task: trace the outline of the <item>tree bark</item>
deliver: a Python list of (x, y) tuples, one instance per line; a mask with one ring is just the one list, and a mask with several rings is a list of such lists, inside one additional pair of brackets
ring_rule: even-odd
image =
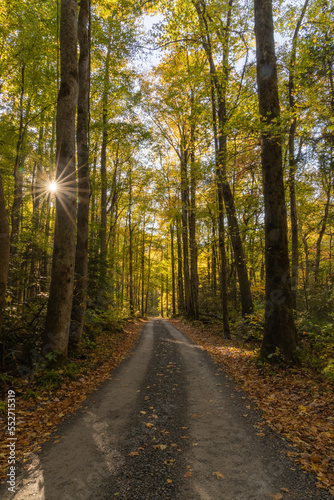
[(183, 278), (182, 251), (181, 234), (180, 223), (178, 219), (176, 228), (177, 236), (177, 244), (178, 266), (178, 275), (177, 279), (178, 285), (178, 309), (183, 315), (185, 306), (184, 303), (184, 295)]
[(1, 333), (3, 312), (5, 307), (6, 295), (6, 290), (9, 266), (10, 246), (9, 229), (8, 218), (2, 183), (1, 172), (0, 174), (0, 339), (1, 337)]
[(229, 37), (231, 18), (231, 13), (233, 0), (229, 0), (226, 25), (223, 34), (219, 32), (218, 37), (223, 40), (223, 75), (222, 80), (219, 79), (214, 61), (211, 43), (211, 37), (206, 14), (206, 8), (204, 0), (194, 2), (202, 29), (202, 43), (208, 59), (212, 84), (212, 91), (217, 93), (217, 106), (218, 126), (216, 132), (218, 140), (218, 154), (216, 172), (217, 179), (220, 183), (226, 209), (228, 222), (228, 226), (234, 253), (239, 282), (242, 311), (243, 316), (250, 315), (253, 311), (253, 304), (245, 257), (236, 214), (233, 195), (227, 177), (227, 144), (226, 125), (228, 121), (226, 106), (226, 98), (229, 73), (228, 55), (229, 49)]
[(189, 243), (188, 234), (189, 200), (189, 194), (188, 181), (187, 168), (188, 152), (182, 144), (181, 147), (181, 159), (180, 163), (181, 171), (181, 197), (182, 209), (181, 213), (182, 231), (183, 266), (184, 288), (184, 312), (187, 317), (193, 317), (193, 314), (191, 302), (190, 279), (189, 258)]
[(108, 133), (108, 97), (109, 75), (110, 52), (110, 48), (108, 48), (106, 59), (105, 76), (104, 82), (102, 128), (103, 126), (102, 137), (101, 160), (100, 170), (101, 174), (101, 214), (99, 238), (100, 238), (100, 278), (102, 285), (104, 284), (107, 262), (107, 241), (106, 237), (107, 225), (107, 155)]
[(293, 282), (292, 293), (293, 307), (296, 311), (296, 297), (298, 285), (299, 254), (298, 243), (299, 238), (298, 233), (298, 218), (295, 183), (295, 175), (297, 166), (297, 162), (295, 152), (295, 139), (297, 124), (295, 96), (295, 68), (297, 44), (300, 29), (308, 4), (309, 0), (305, 0), (305, 2), (299, 19), (296, 26), (292, 41), (292, 49), (289, 68), (289, 82), (288, 86), (289, 96), (289, 106), (292, 116), (292, 120), (289, 131), (288, 145), (289, 149), (289, 181), (290, 203), (291, 240), (292, 246), (292, 257), (291, 261), (292, 267), (292, 284)]
[(170, 233), (171, 241), (170, 245), (171, 249), (171, 262), (172, 282), (172, 313), (174, 317), (176, 313), (176, 303), (175, 282), (175, 268), (174, 247), (174, 228), (173, 224), (171, 224), (170, 229)]
[(78, 69), (79, 73), (78, 103), (77, 134), (76, 138), (77, 142), (78, 176), (78, 196), (79, 200), (77, 218), (77, 235), (75, 265), (75, 290), (73, 298), (72, 311), (71, 338), (71, 343), (76, 346), (80, 345), (82, 337), (86, 307), (88, 274), (88, 250), (89, 228), (89, 149), (88, 138), (89, 116), (90, 72), (90, 43), (89, 34), (90, 0), (80, 0), (80, 9), (78, 19), (78, 37), (80, 48), (80, 52)]
[(134, 290), (133, 275), (133, 238), (132, 215), (132, 172), (130, 166), (129, 173), (129, 192), (128, 215), (129, 237), (129, 302), (130, 314), (133, 315), (134, 313), (134, 301), (133, 294)]
[[(198, 252), (196, 240), (196, 201), (197, 173), (195, 157), (195, 126), (194, 119), (192, 119), (190, 137), (190, 198), (189, 221), (189, 235), (190, 257), (190, 286), (192, 310), (193, 319), (197, 319), (199, 311), (198, 300), (199, 281), (198, 274)], [(192, 108), (194, 99), (194, 98), (192, 93), (191, 98)]]
[(32, 207), (33, 211), (32, 216), (32, 227), (33, 235), (31, 245), (30, 271), (28, 296), (31, 298), (36, 297), (39, 284), (39, 278), (38, 273), (39, 267), (38, 262), (41, 256), (41, 251), (37, 239), (40, 221), (40, 216), (39, 211), (40, 207), (41, 195), (43, 189), (42, 184), (42, 165), (41, 161), (43, 133), (43, 127), (40, 127), (39, 133), (38, 150), (37, 152), (38, 158), (34, 165), (31, 190), (32, 194)]
[(20, 115), (19, 134), (16, 146), (16, 155), (14, 167), (14, 198), (11, 213), (11, 233), (10, 237), (11, 251), (11, 256), (16, 256), (18, 249), (18, 242), (20, 226), (21, 213), (21, 209), (23, 197), (23, 164), (24, 160), (22, 156), (22, 147), (24, 139), (25, 131), (23, 123), (23, 102), (25, 91), (25, 64), (23, 64), (21, 71), (21, 76), (22, 82), (21, 82), (20, 105)]
[(60, 362), (67, 356), (73, 291), (76, 235), (76, 186), (75, 155), (75, 124), (78, 89), (77, 38), (77, 0), (61, 0), (60, 39), (61, 63), (61, 82), (58, 96), (56, 129), (57, 143), (57, 176), (58, 190), (56, 200), (56, 217), (51, 282), (43, 341), (43, 349), (42, 353), (45, 357), (51, 351)]
[(294, 360), (297, 343), (296, 329), (294, 323), (287, 235), (287, 220), (283, 179), (282, 152), (279, 124), (280, 113), (277, 80), (277, 73), (271, 0), (255, 0), (255, 26), (259, 109), (262, 120), (262, 132), (261, 136), (262, 150), (261, 154), (265, 212), (265, 254), (266, 284), (265, 297), (266, 301), (264, 334), (261, 351), (263, 359), (275, 359), (279, 353), (286, 360)]
[(321, 253), (321, 244), (323, 236), (325, 232), (328, 218), (330, 202), (331, 198), (331, 185), (330, 183), (327, 189), (327, 197), (325, 207), (324, 215), (322, 221), (321, 227), (319, 232), (316, 244), (316, 256), (314, 274), (314, 279), (316, 283), (317, 281), (319, 276), (319, 272)]
[[(224, 337), (229, 339), (230, 337), (229, 312), (227, 282), (227, 269), (225, 243), (224, 203), (223, 184), (222, 171), (220, 159), (220, 141), (221, 135), (217, 129), (217, 115), (216, 102), (213, 83), (212, 81), (212, 89), (211, 98), (215, 152), (215, 168), (217, 189), (218, 209), (218, 243), (220, 259), (220, 293), (223, 321)], [(215, 219), (212, 216), (213, 224)], [(213, 265), (216, 266), (216, 261)]]

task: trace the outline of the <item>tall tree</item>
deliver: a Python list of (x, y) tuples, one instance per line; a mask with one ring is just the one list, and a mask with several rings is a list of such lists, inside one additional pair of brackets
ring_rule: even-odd
[(9, 264), (10, 244), (9, 237), (9, 230), (8, 219), (5, 200), (2, 183), (1, 172), (0, 175), (0, 336), (1, 338), (2, 316), (5, 304), (6, 290), (7, 281)]
[(289, 80), (288, 84), (289, 106), (291, 114), (291, 123), (289, 131), (288, 143), (289, 151), (289, 180), (290, 202), (290, 213), (292, 244), (292, 257), (291, 261), (292, 267), (292, 272), (293, 286), (292, 293), (294, 310), (296, 307), (296, 292), (298, 285), (299, 256), (298, 219), (296, 195), (295, 177), (297, 164), (297, 160), (295, 152), (295, 141), (297, 125), (295, 89), (295, 70), (298, 38), (300, 29), (305, 15), (309, 0), (305, 0), (303, 7), (294, 32), (292, 42), (292, 47), (289, 66)]
[(280, 354), (287, 360), (294, 360), (297, 341), (293, 312), (287, 234), (287, 219), (283, 178), (282, 151), (280, 129), (280, 110), (277, 79), (277, 68), (275, 50), (273, 21), (271, 0), (254, 0), (258, 92), (259, 108), (262, 123), (261, 144), (261, 154), (265, 211), (265, 263), (266, 275), (265, 298), (265, 324), (263, 341), (261, 351), (262, 357), (266, 359), (276, 355), (278, 349)]
[(79, 73), (78, 104), (77, 131), (78, 184), (78, 196), (79, 200), (77, 218), (77, 235), (75, 265), (75, 293), (73, 298), (72, 313), (73, 326), (72, 335), (74, 344), (80, 344), (83, 330), (87, 296), (89, 220), (89, 149), (88, 138), (89, 116), (90, 57), (90, 28), (89, 24), (90, 12), (90, 0), (80, 0), (80, 9), (78, 19), (78, 37), (80, 48), (80, 52), (78, 69)]
[(75, 257), (76, 231), (76, 180), (75, 139), (75, 125), (78, 91), (77, 33), (77, 0), (61, 0), (60, 33), (61, 79), (57, 105), (57, 112), (56, 131), (57, 173), (56, 177), (57, 183), (56, 216), (53, 255), (50, 290), (45, 328), (43, 338), (43, 354), (54, 353), (60, 362), (67, 356), (73, 292)]
[[(228, 226), (234, 253), (239, 282), (242, 311), (243, 316), (253, 313), (253, 304), (245, 257), (235, 207), (233, 195), (227, 176), (227, 131), (226, 129), (228, 121), (227, 104), (227, 93), (229, 77), (229, 52), (231, 21), (233, 0), (229, 0), (226, 6), (227, 15), (225, 25), (220, 21), (215, 29), (218, 38), (222, 43), (222, 71), (218, 71), (214, 58), (213, 43), (211, 34), (210, 25), (214, 25), (213, 20), (209, 13), (205, 0), (192, 0), (198, 16), (201, 32), (202, 44), (208, 59), (213, 91), (217, 96), (212, 98), (217, 100), (217, 115), (218, 121), (217, 134), (218, 146), (216, 175), (217, 173), (217, 183), (220, 187), (225, 204), (228, 222)], [(218, 236), (222, 241), (222, 235)]]

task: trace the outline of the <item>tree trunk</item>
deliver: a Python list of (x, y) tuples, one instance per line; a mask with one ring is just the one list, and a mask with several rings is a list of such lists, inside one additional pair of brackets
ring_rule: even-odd
[(45, 328), (43, 339), (43, 356), (51, 352), (61, 361), (67, 356), (73, 291), (75, 256), (76, 232), (76, 183), (75, 160), (75, 124), (78, 89), (77, 38), (77, 0), (61, 0), (60, 39), (61, 63), (61, 82), (58, 96), (56, 132), (57, 138), (57, 177), (58, 189), (56, 201), (56, 214), (54, 244), (50, 291)]
[(106, 237), (107, 225), (107, 155), (108, 133), (108, 98), (109, 76), (110, 48), (108, 48), (106, 59), (105, 78), (104, 83), (103, 106), (102, 126), (103, 128), (102, 137), (101, 160), (100, 173), (101, 171), (101, 214), (99, 238), (100, 238), (100, 278), (103, 289), (104, 287), (106, 274), (107, 258), (107, 241)]
[(184, 313), (185, 306), (184, 301), (183, 275), (182, 251), (181, 234), (180, 224), (178, 220), (177, 222), (177, 227), (176, 225), (177, 235), (177, 243), (178, 265), (178, 308), (179, 312)]
[[(216, 103), (213, 84), (213, 81), (211, 91), (212, 89), (211, 97), (214, 138), (215, 154), (215, 168), (217, 189), (218, 209), (218, 233), (220, 261), (220, 294), (223, 320), (224, 336), (226, 339), (230, 338), (229, 312), (228, 301), (227, 278), (226, 258), (225, 241), (224, 207), (223, 194), (222, 169), (220, 159), (220, 138), (221, 134), (218, 133), (217, 126), (217, 116)], [(215, 219), (212, 216), (213, 224)], [(216, 268), (216, 261), (214, 265)]]
[(129, 302), (130, 314), (132, 315), (134, 314), (133, 283), (133, 238), (132, 215), (132, 174), (130, 166), (129, 175), (129, 194), (128, 215), (129, 237)]
[(16, 256), (18, 249), (18, 242), (20, 226), (21, 212), (23, 197), (23, 164), (24, 160), (22, 156), (22, 147), (24, 139), (23, 112), (23, 102), (25, 90), (25, 64), (23, 64), (21, 72), (22, 78), (20, 98), (20, 115), (19, 134), (16, 146), (16, 155), (14, 167), (14, 198), (11, 213), (11, 234), (10, 238), (11, 250), (11, 255)]
[(160, 277), (161, 281), (161, 285), (160, 302), (160, 312), (162, 319), (164, 316), (164, 308), (163, 304), (164, 286), (164, 280), (162, 272)]
[[(245, 258), (235, 209), (234, 198), (227, 177), (227, 146), (226, 125), (228, 121), (226, 109), (226, 98), (229, 74), (228, 53), (229, 55), (229, 38), (232, 6), (233, 0), (229, 0), (226, 25), (222, 32), (219, 31), (218, 36), (223, 41), (223, 75), (222, 80), (219, 79), (214, 60), (211, 43), (211, 36), (207, 18), (205, 2), (202, 0), (194, 2), (201, 25), (203, 31), (202, 36), (202, 43), (208, 59), (212, 84), (212, 94), (216, 90), (217, 98), (217, 105), (218, 127), (216, 127), (216, 135), (218, 139), (218, 154), (216, 172), (217, 177), (220, 182), (226, 210), (228, 222), (228, 227), (232, 243), (235, 259), (239, 282), (242, 312), (243, 317), (253, 312), (253, 305)], [(212, 103), (214, 100), (214, 95), (212, 95)]]
[(29, 298), (37, 297), (39, 277), (38, 274), (39, 265), (39, 261), (41, 254), (39, 243), (37, 240), (37, 236), (39, 232), (40, 215), (39, 213), (41, 197), (41, 194), (43, 190), (42, 181), (42, 169), (43, 169), (41, 160), (42, 152), (43, 127), (40, 127), (39, 135), (38, 148), (37, 155), (38, 153), (38, 158), (34, 165), (31, 191), (32, 193), (32, 228), (33, 234), (31, 246), (30, 271), (29, 284)]
[(316, 256), (314, 274), (314, 279), (316, 283), (317, 281), (319, 276), (319, 272), (321, 253), (321, 244), (323, 236), (325, 232), (328, 218), (330, 202), (331, 198), (331, 185), (330, 183), (327, 189), (327, 199), (326, 201), (324, 214), (320, 230), (318, 236), (316, 244)]
[[(198, 300), (199, 281), (198, 274), (198, 252), (196, 240), (196, 198), (197, 172), (195, 160), (195, 127), (194, 123), (191, 123), (191, 136), (190, 167), (190, 199), (189, 222), (189, 235), (190, 255), (191, 295), (191, 299), (193, 318), (197, 320), (199, 311)], [(192, 104), (193, 102), (193, 95), (192, 97)]]
[(0, 174), (0, 337), (1, 339), (1, 334), (3, 311), (5, 307), (6, 295), (6, 290), (9, 266), (10, 246), (9, 229), (8, 218), (2, 183), (1, 172)]
[(307, 7), (309, 0), (305, 0), (305, 2), (292, 39), (292, 49), (289, 68), (289, 82), (288, 86), (289, 96), (289, 104), (292, 121), (290, 126), (288, 143), (289, 149), (289, 181), (290, 203), (291, 240), (292, 246), (292, 284), (293, 282), (292, 293), (293, 307), (296, 311), (296, 297), (298, 285), (298, 268), (299, 264), (298, 233), (298, 220), (297, 205), (295, 187), (295, 175), (297, 164), (295, 153), (295, 139), (297, 123), (295, 100), (295, 68), (297, 44), (300, 29)]
[(174, 317), (176, 313), (176, 304), (175, 283), (175, 268), (174, 247), (174, 226), (172, 225), (170, 226), (171, 246), (171, 262), (172, 282), (172, 313)]
[(265, 252), (266, 286), (265, 295), (266, 303), (264, 336), (260, 355), (265, 359), (277, 357), (278, 353), (286, 360), (294, 360), (297, 341), (296, 330), (294, 324), (287, 235), (287, 220), (283, 179), (282, 154), (280, 131), (276, 128), (280, 114), (277, 79), (277, 73), (271, 0), (255, 0), (255, 25), (259, 110), (265, 130), (261, 133), (262, 149), (262, 167), (265, 213)]
[(89, 149), (88, 141), (89, 109), (90, 65), (90, 47), (89, 32), (90, 0), (80, 0), (80, 9), (78, 19), (78, 38), (80, 46), (79, 67), (78, 113), (77, 122), (77, 147), (78, 169), (78, 196), (79, 200), (77, 218), (77, 235), (75, 265), (75, 290), (73, 298), (72, 310), (71, 341), (74, 345), (79, 345), (81, 342), (83, 330), (86, 306), (87, 294), (88, 270), (88, 250), (89, 228)]
[(191, 302), (190, 279), (189, 260), (189, 247), (188, 232), (189, 200), (187, 168), (187, 158), (188, 154), (182, 145), (181, 148), (181, 159), (180, 163), (181, 169), (181, 194), (182, 210), (181, 214), (182, 228), (182, 237), (183, 259), (184, 292), (184, 312), (187, 317), (193, 317), (193, 314)]

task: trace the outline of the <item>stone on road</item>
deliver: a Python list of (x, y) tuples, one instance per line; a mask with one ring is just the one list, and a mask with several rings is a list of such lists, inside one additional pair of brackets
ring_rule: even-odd
[(256, 412), (250, 408), (251, 404), (243, 394), (235, 390), (233, 383), (217, 367), (207, 353), (166, 320), (152, 320), (146, 324), (136, 347), (128, 358), (97, 391), (88, 398), (81, 410), (69, 418), (56, 430), (65, 437), (57, 443), (45, 443), (41, 452), (33, 456), (29, 468), (18, 477), (15, 494), (2, 489), (0, 498), (22, 500), (31, 498), (45, 500), (105, 499), (140, 500), (269, 500), (274, 498), (307, 500), (330, 498), (327, 493), (316, 489), (312, 479), (301, 471), (285, 456), (283, 443), (274, 435), (258, 436)]

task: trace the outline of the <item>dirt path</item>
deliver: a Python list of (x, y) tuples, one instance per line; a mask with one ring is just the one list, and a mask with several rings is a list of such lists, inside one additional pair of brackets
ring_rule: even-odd
[(275, 435), (261, 437), (256, 427), (257, 415), (244, 395), (234, 389), (233, 383), (217, 369), (210, 357), (167, 321), (155, 320), (146, 324), (137, 347), (132, 354), (86, 402), (82, 410), (69, 418), (58, 428), (57, 435), (65, 436), (56, 443), (47, 443), (39, 454), (33, 457), (30, 469), (17, 478), (15, 495), (0, 489), (0, 498), (59, 500), (81, 499), (164, 500), (220, 500), (321, 499), (331, 498), (327, 493), (314, 487), (312, 479), (300, 471), (285, 457), (283, 444)]

